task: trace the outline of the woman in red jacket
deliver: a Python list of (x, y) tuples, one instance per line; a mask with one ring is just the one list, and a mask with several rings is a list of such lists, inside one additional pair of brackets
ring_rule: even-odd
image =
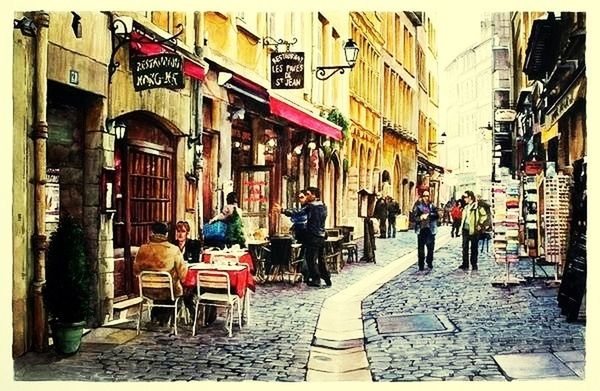
[(456, 201), (455, 204), (451, 210), (450, 214), (452, 219), (452, 225), (451, 236), (453, 237), (457, 236), (456, 237), (460, 236), (459, 228), (460, 228), (462, 216), (462, 212), (461, 205), (459, 201)]

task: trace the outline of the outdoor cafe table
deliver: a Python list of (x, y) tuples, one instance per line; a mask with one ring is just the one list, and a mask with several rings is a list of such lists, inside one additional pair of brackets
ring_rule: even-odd
[(207, 263), (203, 262), (201, 263), (191, 264), (184, 280), (182, 280), (182, 285), (187, 288), (195, 288), (197, 281), (197, 275), (200, 270), (207, 271), (225, 271), (229, 275), (231, 284), (233, 290), (239, 297), (244, 299), (243, 307), (244, 307), (243, 311), (246, 316), (246, 323), (249, 323), (249, 309), (250, 299), (247, 290), (255, 291), (255, 281), (250, 273), (249, 268), (244, 265), (237, 264), (217, 263)]

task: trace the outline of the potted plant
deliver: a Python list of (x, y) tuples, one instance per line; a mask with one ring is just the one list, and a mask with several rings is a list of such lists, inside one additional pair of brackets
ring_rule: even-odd
[(61, 215), (57, 230), (51, 234), (50, 242), (46, 264), (46, 285), (44, 291), (45, 304), (52, 319), (50, 323), (55, 350), (61, 354), (75, 354), (79, 349), (86, 319), (90, 312), (91, 291), (90, 286), (91, 272), (84, 253), (84, 231), (71, 215)]

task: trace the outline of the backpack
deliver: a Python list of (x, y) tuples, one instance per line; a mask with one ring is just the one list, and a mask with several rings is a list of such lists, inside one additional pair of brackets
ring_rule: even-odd
[(492, 223), (491, 210), (490, 205), (484, 202), (478, 202), (478, 210), (484, 210), (485, 214), (484, 218), (480, 219), (480, 223), (479, 226), (481, 227), (480, 232), (487, 232), (492, 230)]

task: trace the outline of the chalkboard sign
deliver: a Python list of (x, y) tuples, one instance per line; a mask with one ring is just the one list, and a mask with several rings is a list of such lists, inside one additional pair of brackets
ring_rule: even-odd
[(304, 86), (304, 52), (273, 52), (271, 55), (271, 89), (302, 89)]
[(140, 91), (155, 88), (167, 88), (180, 89), (184, 87), (183, 70), (183, 63), (182, 59), (179, 55), (172, 53), (161, 53), (161, 54), (146, 56), (137, 56), (131, 58), (131, 66), (133, 77), (133, 82), (135, 91)]

